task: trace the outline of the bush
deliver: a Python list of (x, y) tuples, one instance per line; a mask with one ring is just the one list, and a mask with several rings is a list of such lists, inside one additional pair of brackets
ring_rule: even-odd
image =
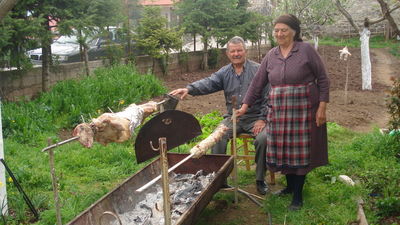
[(5, 103), (4, 106), (3, 122), (4, 136), (7, 138), (13, 138), (24, 143), (33, 143), (38, 140), (39, 134), (46, 132), (54, 133), (63, 128), (71, 128), (77, 125), (83, 117), (88, 121), (92, 118), (109, 111), (109, 108), (115, 112), (120, 110), (128, 105), (127, 103), (138, 103), (143, 100), (158, 96), (165, 92), (165, 89), (160, 81), (155, 76), (149, 75), (140, 75), (132, 65), (118, 65), (108, 68), (100, 68), (94, 71), (94, 75), (80, 80), (70, 80), (61, 82), (55, 85), (50, 92), (44, 93), (38, 98), (30, 102), (25, 102)]
[(207, 62), (210, 69), (212, 69), (216, 68), (218, 64), (218, 60), (220, 52), (220, 50), (216, 48), (213, 48), (208, 50), (208, 62)]
[(387, 101), (387, 105), (388, 111), (390, 115), (390, 122), (389, 120), (390, 129), (394, 130), (400, 128), (400, 79), (398, 78), (392, 78), (393, 84), (388, 96)]

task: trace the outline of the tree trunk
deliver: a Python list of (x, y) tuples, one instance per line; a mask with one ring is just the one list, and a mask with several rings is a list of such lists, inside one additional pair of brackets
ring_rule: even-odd
[(260, 38), (257, 42), (258, 54), (258, 62), (261, 62), (261, 40), (262, 42), (261, 38), (260, 36)]
[(208, 70), (208, 43), (207, 45), (208, 41), (206, 38), (204, 38), (203, 43), (204, 47), (203, 50), (203, 54), (202, 69), (204, 70)]
[(5, 17), (7, 13), (11, 10), (18, 1), (19, 0), (4, 0), (0, 1), (0, 21)]
[(196, 33), (193, 33), (193, 38), (194, 50), (193, 50), (195, 53), (196, 49)]
[(354, 21), (351, 16), (345, 9), (341, 4), (339, 0), (335, 0), (335, 4), (340, 12), (345, 16), (351, 25), (356, 31), (358, 33), (360, 32), (360, 28), (354, 23)]
[(88, 49), (86, 45), (85, 46), (84, 44), (83, 49), (84, 63), (86, 75), (89, 76), (90, 74), (89, 64), (88, 53), (87, 49)]
[(127, 19), (126, 22), (126, 35), (127, 47), (125, 57), (126, 57), (125, 62), (125, 64), (128, 64), (132, 59), (132, 48), (131, 43), (130, 26), (130, 20), (129, 15), (130, 17), (129, 10), (129, 6), (128, 0), (125, 0), (125, 3), (126, 11), (125, 11)]
[[(49, 67), (51, 59), (51, 43), (52, 41), (50, 35), (46, 34), (43, 38), (41, 42), (42, 46), (42, 91), (45, 92), (49, 90)], [(46, 31), (50, 33), (50, 28), (47, 16), (45, 16), (45, 21), (43, 25), (46, 29)]]
[(399, 35), (400, 37), (400, 31), (396, 23), (391, 15), (389, 8), (387, 4), (384, 0), (377, 0), (380, 5), (383, 16), (389, 23), (389, 24), (393, 31), (395, 35)]

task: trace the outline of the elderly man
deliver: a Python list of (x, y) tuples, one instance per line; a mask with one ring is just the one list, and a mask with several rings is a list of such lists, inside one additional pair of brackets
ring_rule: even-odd
[[(188, 94), (193, 96), (200, 95), (204, 95), (223, 90), (226, 102), (227, 112), (224, 116), (223, 124), (230, 128), (223, 137), (212, 149), (212, 154), (226, 154), (226, 150), (228, 141), (233, 136), (231, 116), (233, 107), (232, 102), (232, 96), (236, 96), (237, 100), (237, 109), (241, 107), (242, 101), (246, 94), (248, 88), (259, 67), (259, 64), (246, 58), (247, 51), (244, 41), (241, 37), (235, 36), (227, 43), (227, 49), (226, 53), (231, 63), (223, 67), (209, 77), (200, 80), (187, 85), (187, 87), (174, 90), (169, 94), (179, 96), (183, 99)], [(266, 100), (260, 100), (249, 109), (245, 115), (241, 116), (237, 123), (237, 133), (252, 133), (256, 138), (254, 143), (256, 150), (256, 178), (257, 190), (260, 194), (265, 195), (268, 189), (266, 182), (264, 181), (266, 170), (265, 156), (266, 146), (266, 134), (264, 128), (266, 124), (266, 112), (261, 111), (267, 107), (262, 107), (262, 104), (266, 104)], [(269, 91), (266, 88), (265, 92)]]

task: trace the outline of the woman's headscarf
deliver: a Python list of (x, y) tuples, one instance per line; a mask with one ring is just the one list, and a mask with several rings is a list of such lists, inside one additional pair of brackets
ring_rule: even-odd
[(300, 25), (301, 23), (299, 19), (295, 16), (291, 14), (286, 14), (278, 17), (274, 22), (274, 26), (278, 23), (282, 23), (287, 25), (295, 31), (296, 33), (294, 37), (294, 41), (303, 41), (301, 37), (300, 38), (301, 30)]

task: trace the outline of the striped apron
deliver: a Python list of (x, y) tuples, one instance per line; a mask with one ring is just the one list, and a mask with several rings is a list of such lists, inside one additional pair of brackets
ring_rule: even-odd
[(310, 157), (310, 140), (311, 136), (310, 132), (311, 112), (311, 104), (309, 98), (309, 94), (310, 92), (308, 84), (301, 84), (297, 85), (284, 85), (272, 86), (269, 95), (269, 108), (267, 116), (268, 123), (267, 128), (267, 146), (266, 159), (268, 166), (279, 168), (302, 168), (308, 166)]

